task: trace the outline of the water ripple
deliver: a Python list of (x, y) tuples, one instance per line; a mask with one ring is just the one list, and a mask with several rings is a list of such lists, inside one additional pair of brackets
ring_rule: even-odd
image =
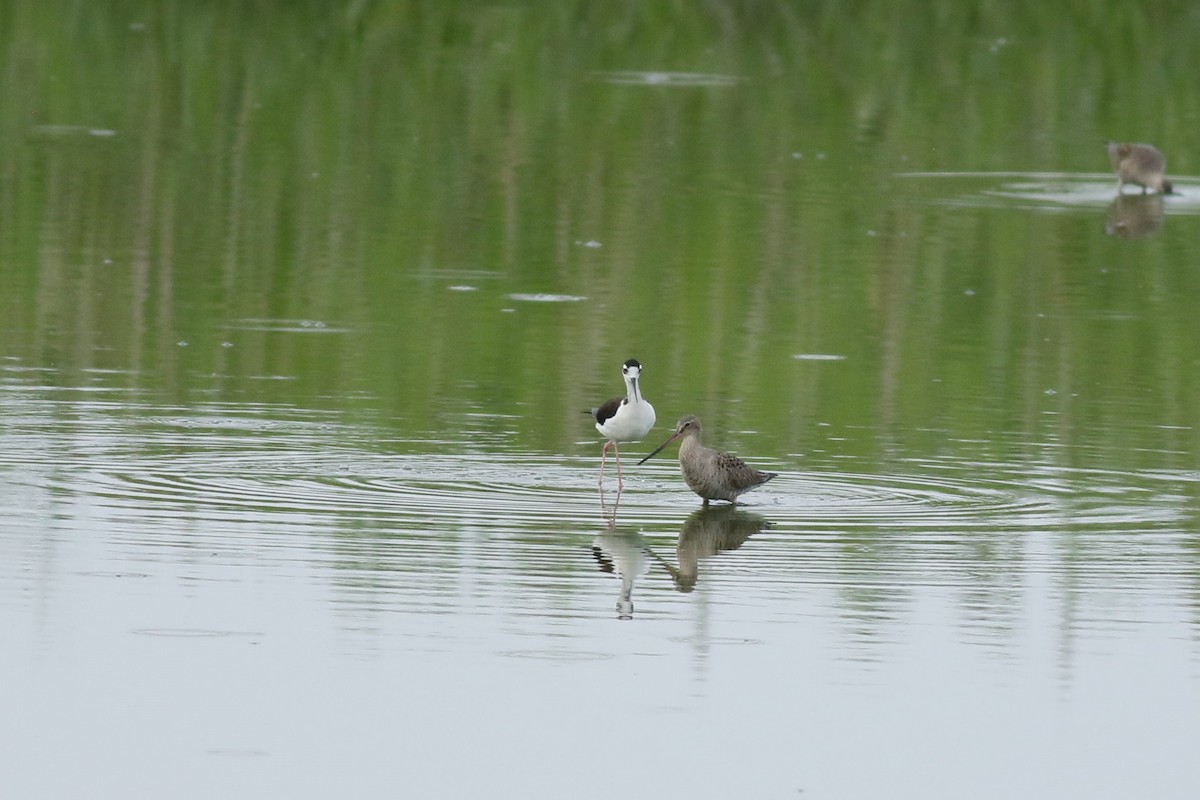
[[(87, 473), (56, 473), (60, 492), (92, 494), (104, 505), (140, 510), (181, 508), (198, 517), (224, 512), (350, 516), (396, 520), (411, 517), (457, 523), (482, 519), (507, 528), (595, 519), (599, 505), (593, 460), (498, 454), (428, 455), (371, 455), (321, 450), (306, 453), (242, 452), (200, 452), (168, 457), (93, 463)], [(989, 478), (967, 477), (969, 469), (958, 475), (842, 473), (789, 471), (745, 499), (747, 508), (776, 522), (811, 530), (856, 527), (935, 530), (1039, 530), (1069, 526), (1149, 526), (1177, 523), (1187, 505), (1179, 503), (1183, 491), (1152, 493), (1122, 483), (1122, 474), (1086, 475), (1091, 491), (1081, 494), (1072, 486), (1085, 476), (1069, 473), (1040, 476), (1035, 473)], [(626, 487), (618, 506), (623, 519), (651, 524), (671, 521), (699, 506), (698, 499), (686, 489), (672, 464), (626, 471)], [(614, 501), (615, 474), (606, 477), (608, 503)], [(1193, 475), (1178, 475), (1175, 480), (1187, 485), (1196, 482)]]
[[(1048, 212), (1108, 207), (1118, 199), (1113, 173), (995, 172), (966, 172), (900, 172), (896, 177), (923, 181), (926, 185), (943, 189), (945, 194), (933, 202), (959, 208), (1023, 208)], [(1194, 215), (1200, 213), (1200, 196), (1195, 192), (1196, 180), (1190, 177), (1171, 175), (1177, 193), (1169, 196), (1159, 212), (1178, 215)], [(1128, 197), (1138, 196), (1136, 192), (1128, 191)]]
[[(159, 408), (131, 409), (97, 401), (65, 405), (48, 427), (45, 407), (13, 408), (0, 457), (0, 469), (9, 468), (12, 485), (47, 490), (60, 497), (86, 497), (115, 516), (163, 521), (249, 518), (302, 526), (353, 517), (396, 526), (413, 519), (442, 526), (486, 525), (508, 531), (548, 526), (591, 526), (600, 515), (596, 457), (472, 450), (474, 443), (382, 441), (374, 430), (335, 422), (332, 417), (313, 412), (217, 408), (191, 413)], [(744, 498), (747, 509), (786, 529), (805, 532), (869, 530), (942, 531), (1155, 530), (1190, 522), (1190, 498), (1200, 477), (1195, 471), (1155, 470), (1146, 474), (1065, 467), (946, 459), (897, 462), (893, 473), (796, 469), (795, 460), (755, 461), (782, 475)], [(625, 469), (626, 489), (620, 499), (619, 518), (627, 523), (668, 529), (700, 505), (683, 484), (675, 464), (663, 461)], [(611, 507), (616, 475), (610, 464), (606, 498)]]

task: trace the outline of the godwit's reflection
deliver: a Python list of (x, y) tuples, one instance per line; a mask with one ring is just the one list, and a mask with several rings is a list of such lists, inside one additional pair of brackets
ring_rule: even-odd
[(1150, 194), (1146, 195), (1118, 195), (1108, 209), (1106, 224), (1106, 233), (1111, 236), (1134, 239), (1148, 237), (1158, 232), (1164, 221), (1164, 203), (1162, 194)]
[(610, 523), (606, 530), (595, 538), (592, 549), (594, 558), (603, 572), (615, 574), (622, 582), (616, 608), (619, 619), (632, 619), (634, 608), (632, 600), (632, 594), (636, 580), (648, 571), (649, 565), (647, 545), (641, 535), (630, 529), (618, 529), (614, 523)]
[(735, 550), (755, 534), (769, 527), (771, 523), (760, 515), (745, 511), (734, 506), (703, 507), (690, 515), (685, 521), (680, 533), (677, 546), (678, 568), (670, 571), (677, 587), (681, 592), (690, 592), (697, 582), (700, 562), (723, 551)]

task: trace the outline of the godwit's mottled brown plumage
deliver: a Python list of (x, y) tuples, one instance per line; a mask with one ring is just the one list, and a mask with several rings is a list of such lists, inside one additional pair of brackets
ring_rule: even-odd
[(701, 445), (701, 422), (695, 415), (689, 415), (680, 419), (673, 434), (638, 464), (643, 463), (676, 439), (683, 437), (679, 451), (679, 458), (684, 479), (691, 490), (701, 497), (706, 505), (712, 500), (725, 500), (734, 503), (739, 495), (757, 487), (777, 476), (777, 473), (765, 472), (753, 468), (732, 454), (715, 451)]
[(1112, 167), (1118, 178), (1118, 192), (1120, 193), (1126, 183), (1141, 186), (1144, 194), (1147, 188), (1162, 194), (1169, 194), (1173, 192), (1172, 184), (1164, 178), (1166, 163), (1165, 156), (1153, 145), (1134, 143), (1119, 143), (1110, 141), (1106, 146)]

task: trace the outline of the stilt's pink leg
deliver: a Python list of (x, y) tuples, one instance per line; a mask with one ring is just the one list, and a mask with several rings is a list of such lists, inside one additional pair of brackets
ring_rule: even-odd
[(621, 469), (621, 464), (619, 454), (619, 447), (615, 440), (612, 442), (614, 451), (618, 474), (618, 493), (623, 489), (623, 481)]
[(614, 443), (611, 440), (607, 441), (602, 449), (602, 461), (598, 481), (599, 486), (602, 488), (605, 463), (607, 451), (609, 446)]

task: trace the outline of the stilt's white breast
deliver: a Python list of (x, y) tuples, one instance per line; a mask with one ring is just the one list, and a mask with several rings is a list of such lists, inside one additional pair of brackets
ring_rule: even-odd
[(618, 408), (615, 414), (602, 422), (596, 424), (597, 430), (608, 439), (620, 442), (639, 441), (650, 431), (657, 419), (652, 405), (644, 400), (633, 402), (626, 399)]

